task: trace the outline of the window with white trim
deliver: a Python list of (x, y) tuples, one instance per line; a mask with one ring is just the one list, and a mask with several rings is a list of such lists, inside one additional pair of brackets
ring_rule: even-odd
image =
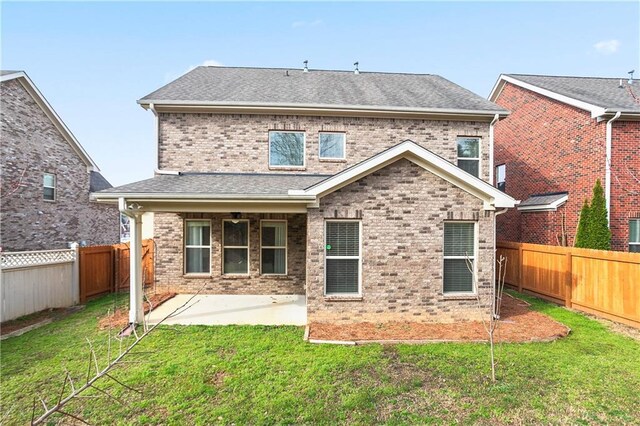
[(501, 164), (496, 167), (495, 172), (495, 185), (500, 191), (505, 192), (506, 186), (506, 166), (505, 164)]
[(223, 233), (222, 237), (223, 243), (223, 274), (249, 274), (249, 221), (237, 219), (225, 219), (223, 222)]
[(361, 222), (353, 220), (326, 220), (325, 225), (325, 295), (360, 295), (361, 270)]
[(283, 220), (278, 221), (272, 220), (263, 220), (261, 223), (261, 273), (265, 275), (283, 275), (287, 274), (287, 222)]
[(185, 274), (210, 274), (211, 245), (210, 238), (211, 232), (210, 221), (198, 220), (186, 220), (185, 225)]
[(457, 166), (474, 176), (479, 177), (480, 161), (480, 139), (473, 137), (459, 137), (457, 140)]
[(640, 252), (640, 219), (631, 219), (629, 223), (629, 252)]
[(305, 132), (281, 131), (269, 131), (269, 165), (272, 167), (304, 167), (305, 163)]
[(47, 173), (43, 173), (43, 199), (49, 201), (55, 201), (56, 183), (56, 178), (55, 174)]
[(443, 282), (443, 290), (445, 294), (474, 293), (473, 275), (469, 268), (475, 271), (476, 247), (475, 230), (477, 225), (473, 222), (444, 222), (444, 259)]
[(341, 160), (345, 159), (345, 153), (346, 137), (345, 133), (339, 133), (321, 132), (319, 135), (319, 158), (327, 160)]

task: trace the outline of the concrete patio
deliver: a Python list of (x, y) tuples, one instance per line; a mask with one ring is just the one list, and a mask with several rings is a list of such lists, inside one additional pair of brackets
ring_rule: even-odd
[[(186, 309), (179, 311), (179, 315), (166, 319), (165, 324), (189, 325), (290, 325), (303, 326), (307, 324), (306, 307), (306, 297), (301, 295), (198, 295), (188, 304)], [(149, 322), (156, 323), (189, 300), (193, 296), (188, 294), (179, 294), (152, 311)]]

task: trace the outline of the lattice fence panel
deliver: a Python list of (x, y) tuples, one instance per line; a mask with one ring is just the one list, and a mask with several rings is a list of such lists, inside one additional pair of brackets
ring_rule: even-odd
[(0, 267), (5, 268), (35, 266), (64, 262), (72, 262), (76, 259), (76, 254), (75, 250), (49, 250), (47, 251), (11, 252), (0, 254)]

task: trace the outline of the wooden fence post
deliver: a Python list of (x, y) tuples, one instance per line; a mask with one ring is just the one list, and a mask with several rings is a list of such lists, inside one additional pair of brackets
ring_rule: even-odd
[(518, 243), (518, 292), (522, 292), (523, 286), (523, 252), (522, 243)]
[(572, 290), (573, 284), (572, 286), (573, 281), (572, 264), (572, 254), (570, 248), (565, 255), (566, 259), (565, 284), (565, 306), (571, 309), (572, 305)]

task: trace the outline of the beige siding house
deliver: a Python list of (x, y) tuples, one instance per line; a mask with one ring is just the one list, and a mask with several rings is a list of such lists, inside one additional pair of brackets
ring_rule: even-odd
[[(448, 322), (475, 319), (485, 312), (477, 307), (476, 295), (487, 292), (493, 281), (495, 213), (514, 206), (516, 201), (490, 185), (492, 165), (492, 125), (508, 111), (440, 77), (431, 75), (247, 68), (199, 67), (138, 101), (157, 116), (158, 142), (158, 171), (154, 178), (93, 194), (100, 202), (115, 203), (137, 223), (142, 212), (155, 212), (155, 237), (158, 249), (157, 286), (186, 294), (202, 287), (210, 294), (289, 294), (306, 295), (308, 322), (398, 321)], [(135, 306), (130, 321), (140, 321)], [(475, 281), (466, 264), (469, 260), (473, 266)]]

